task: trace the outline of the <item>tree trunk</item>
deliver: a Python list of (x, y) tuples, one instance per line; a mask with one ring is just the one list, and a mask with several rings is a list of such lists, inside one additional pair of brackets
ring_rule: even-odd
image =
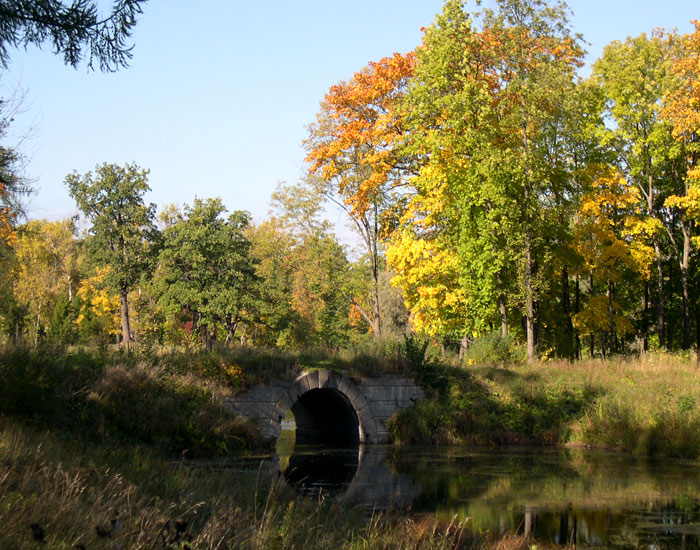
[(613, 286), (611, 281), (608, 281), (608, 287), (607, 292), (608, 296), (609, 336), (610, 340), (609, 344), (609, 355), (612, 356), (615, 351), (614, 347), (615, 337), (614, 317), (613, 304)]
[(459, 356), (459, 362), (461, 363), (468, 349), (469, 345), (469, 340), (468, 335), (464, 334), (460, 341)]
[(535, 358), (534, 310), (534, 293), (532, 285), (533, 269), (532, 254), (529, 228), (526, 232), (525, 243), (525, 261), (524, 282), (525, 298), (526, 320), (527, 356), (528, 362), (534, 362)]
[(501, 336), (505, 338), (508, 334), (507, 313), (505, 293), (503, 281), (500, 271), (497, 275), (497, 283), (499, 288), (498, 303), (501, 326)]
[(233, 321), (231, 315), (228, 315), (226, 321), (226, 325), (227, 333), (225, 341), (225, 346), (229, 346), (233, 340), (237, 327), (239, 323), (239, 320)]
[(643, 351), (647, 353), (649, 344), (648, 323), (649, 299), (649, 282), (645, 281), (644, 285), (643, 308), (644, 313), (643, 332)]
[(571, 313), (571, 309), (569, 285), (569, 279), (568, 270), (564, 267), (561, 273), (562, 295), (561, 299), (563, 311), (565, 316), (565, 324), (564, 328), (566, 343), (566, 348), (565, 352), (568, 358), (572, 358), (574, 356), (573, 325)]
[(128, 305), (128, 286), (122, 283), (120, 291), (120, 310), (121, 316), (122, 338), (122, 346), (128, 350), (130, 349), (131, 339), (131, 332)]
[[(580, 281), (578, 273), (576, 276), (575, 291), (575, 312), (577, 315), (580, 311)], [(575, 347), (576, 355), (577, 359), (581, 360), (582, 356), (581, 343), (579, 335), (578, 330), (575, 330)]]
[(656, 259), (657, 275), (657, 332), (659, 340), (659, 346), (662, 347), (665, 345), (665, 306), (664, 291), (663, 268), (660, 248), (658, 242), (658, 238), (654, 236), (653, 241)]
[(682, 348), (687, 351), (691, 346), (690, 326), (690, 303), (689, 280), (689, 268), (691, 240), (690, 228), (687, 223), (682, 223), (681, 226), (683, 234), (683, 249), (680, 264), (682, 288), (682, 307), (683, 325)]
[(700, 366), (700, 305), (699, 307), (696, 301), (695, 310), (696, 332), (696, 363), (699, 368)]
[(374, 206), (374, 230), (372, 233), (372, 246), (370, 251), (372, 260), (373, 298), (373, 324), (372, 328), (375, 335), (375, 339), (381, 340), (381, 315), (379, 289), (379, 262), (378, 239), (379, 225), (378, 216), (379, 216), (377, 203), (375, 201)]

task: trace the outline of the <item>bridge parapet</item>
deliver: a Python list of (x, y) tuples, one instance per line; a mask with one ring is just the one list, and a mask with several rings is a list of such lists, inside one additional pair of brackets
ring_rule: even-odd
[(386, 423), (395, 413), (409, 406), (415, 401), (423, 397), (423, 392), (411, 379), (396, 375), (387, 375), (355, 381), (336, 372), (325, 370), (304, 371), (292, 382), (273, 381), (266, 385), (254, 387), (242, 394), (227, 400), (227, 405), (238, 415), (256, 420), (263, 436), (275, 438), (279, 435), (282, 421), (301, 396), (312, 390), (324, 389), (333, 390), (342, 395), (357, 415), (360, 427), (359, 441), (367, 443), (386, 443), (390, 436)]

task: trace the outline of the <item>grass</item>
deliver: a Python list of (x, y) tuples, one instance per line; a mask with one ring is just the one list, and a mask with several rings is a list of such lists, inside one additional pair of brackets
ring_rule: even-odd
[(262, 442), (256, 430), (251, 424), (236, 418), (223, 406), (223, 399), (237, 390), (235, 375), (228, 365), (218, 365), (214, 375), (195, 368), (189, 370), (173, 368), (169, 363), (119, 355), (107, 356), (97, 353), (56, 353), (49, 349), (12, 349), (0, 354), (0, 415), (21, 420), (40, 429), (49, 429), (86, 444), (100, 444), (123, 443), (148, 445), (165, 454), (178, 456), (184, 453), (189, 457), (220, 455), (261, 446)]
[(0, 509), (0, 548), (11, 550), (29, 548), (179, 548), (345, 548), (428, 549), (457, 548), (521, 550), (530, 543), (515, 535), (476, 534), (459, 522), (395, 514), (366, 516), (332, 502), (296, 499), (283, 486), (260, 481), (255, 475), (190, 467), (183, 457), (207, 457), (258, 448), (263, 443), (252, 426), (235, 418), (221, 405), (224, 398), (271, 378), (291, 378), (303, 368), (332, 368), (361, 377), (387, 371), (412, 375), (425, 387), (428, 398), (396, 416), (391, 427), (397, 442), (494, 444), (515, 443), (562, 444), (608, 447), (643, 453), (700, 458), (700, 381), (694, 361), (680, 357), (653, 353), (637, 359), (516, 365), (488, 366), (475, 364), (466, 368), (443, 365), (427, 358), (425, 346), (407, 342), (381, 351), (291, 354), (248, 349), (224, 350), (212, 354), (165, 351), (138, 355), (79, 350), (71, 351), (11, 349), (0, 352)]
[(414, 443), (494, 445), (504, 444), (579, 445), (623, 450), (643, 455), (660, 455), (700, 459), (700, 379), (695, 361), (689, 358), (660, 353), (631, 358), (616, 358), (608, 361), (556, 362), (501, 367), (475, 366), (464, 368), (429, 365), (418, 370), (428, 388), (429, 399), (400, 413), (393, 421), (392, 428), (397, 443)]
[[(496, 548), (502, 542), (487, 534), (477, 535), (458, 522), (444, 522), (430, 516), (411, 518), (396, 514), (366, 516), (357, 510), (329, 501), (295, 498), (284, 485), (262, 481), (256, 475), (218, 469), (212, 470), (191, 468), (185, 463), (166, 460), (159, 454), (141, 446), (90, 446), (80, 449), (54, 434), (37, 431), (20, 422), (5, 419), (0, 421), (0, 545), (3, 550), (50, 548), (62, 550), (81, 548), (162, 549), (217, 549), (234, 548), (257, 549), (418, 549), (431, 550)], [(507, 546), (507, 550), (526, 548), (525, 543)]]

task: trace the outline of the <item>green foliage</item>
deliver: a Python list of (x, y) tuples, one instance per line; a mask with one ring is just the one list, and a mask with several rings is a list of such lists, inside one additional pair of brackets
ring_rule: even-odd
[(148, 0), (114, 0), (110, 14), (99, 14), (97, 2), (86, 1), (72, 2), (67, 5), (60, 1), (46, 0), (12, 0), (4, 4), (0, 29), (0, 62), (6, 68), (10, 57), (7, 49), (31, 44), (41, 47), (48, 41), (56, 54), (61, 54), (65, 63), (76, 68), (87, 52), (89, 68), (96, 62), (102, 71), (113, 71), (126, 66), (132, 55), (132, 47), (126, 44), (138, 17), (142, 12), (142, 5)]
[(74, 343), (77, 337), (76, 330), (76, 324), (77, 314), (75, 302), (70, 302), (67, 292), (60, 295), (54, 307), (47, 333), (48, 340), (57, 345), (68, 345)]
[(96, 443), (128, 442), (149, 445), (164, 452), (177, 454), (185, 452), (191, 456), (220, 455), (261, 444), (253, 428), (237, 420), (222, 405), (216, 382), (222, 380), (230, 386), (240, 384), (240, 370), (223, 369), (213, 373), (200, 369), (180, 375), (157, 364), (150, 366), (125, 357), (79, 353), (66, 353), (53, 349), (30, 350), (16, 349), (4, 351), (0, 356), (0, 377), (5, 383), (0, 388), (0, 414), (29, 421), (41, 428), (55, 429), (69, 437)]
[(107, 163), (96, 166), (95, 175), (89, 172), (82, 177), (76, 172), (67, 176), (65, 182), (73, 199), (92, 224), (90, 231), (93, 237), (88, 242), (90, 251), (99, 265), (109, 268), (106, 278), (120, 297), (122, 343), (128, 348), (133, 337), (130, 322), (128, 293), (144, 274), (152, 270), (159, 243), (159, 234), (154, 224), (155, 204), (145, 205), (143, 197), (150, 188), (147, 183), (148, 170), (142, 170), (133, 163), (123, 167)]
[(107, 163), (96, 166), (95, 173), (89, 172), (82, 176), (75, 172), (66, 177), (65, 182), (71, 196), (92, 224), (89, 231), (93, 238), (89, 243), (89, 250), (101, 265), (110, 266), (112, 284), (118, 291), (129, 290), (153, 264), (153, 248), (158, 246), (158, 234), (154, 224), (155, 204), (146, 205), (143, 200), (145, 193), (151, 190), (147, 182), (148, 170), (142, 170), (134, 164), (128, 164), (123, 167)]
[(464, 361), (469, 364), (499, 366), (518, 364), (523, 363), (526, 359), (525, 351), (521, 345), (520, 347), (510, 334), (504, 337), (499, 333), (493, 332), (487, 335), (478, 337), (471, 342), (464, 356)]
[[(222, 325), (232, 337), (240, 321), (253, 319), (257, 306), (254, 266), (250, 253), (251, 244), (245, 233), (250, 223), (250, 215), (239, 210), (223, 219), (226, 210), (220, 199), (195, 200), (191, 207), (186, 205), (183, 214), (163, 232), (164, 245), (159, 258), (159, 284), (161, 288), (160, 303), (172, 317), (185, 310), (193, 318), (192, 330), (197, 331), (199, 327), (206, 327), (211, 339), (216, 335), (217, 326)], [(202, 343), (209, 345), (209, 341), (206, 337)]]

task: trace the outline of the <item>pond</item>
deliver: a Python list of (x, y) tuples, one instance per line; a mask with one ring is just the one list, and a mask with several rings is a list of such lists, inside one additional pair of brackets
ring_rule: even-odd
[(399, 510), (416, 515), (434, 514), (447, 522), (456, 519), (467, 522), (474, 530), (511, 531), (532, 535), (537, 542), (594, 547), (639, 548), (700, 548), (700, 462), (643, 458), (617, 453), (577, 449), (527, 448), (479, 449), (460, 447), (430, 447), (357, 446), (349, 449), (293, 445), (282, 437), (278, 442), (277, 455), (265, 458), (265, 470), (283, 476), (287, 485), (301, 495), (319, 494), (361, 507), (369, 513), (378, 510)]

